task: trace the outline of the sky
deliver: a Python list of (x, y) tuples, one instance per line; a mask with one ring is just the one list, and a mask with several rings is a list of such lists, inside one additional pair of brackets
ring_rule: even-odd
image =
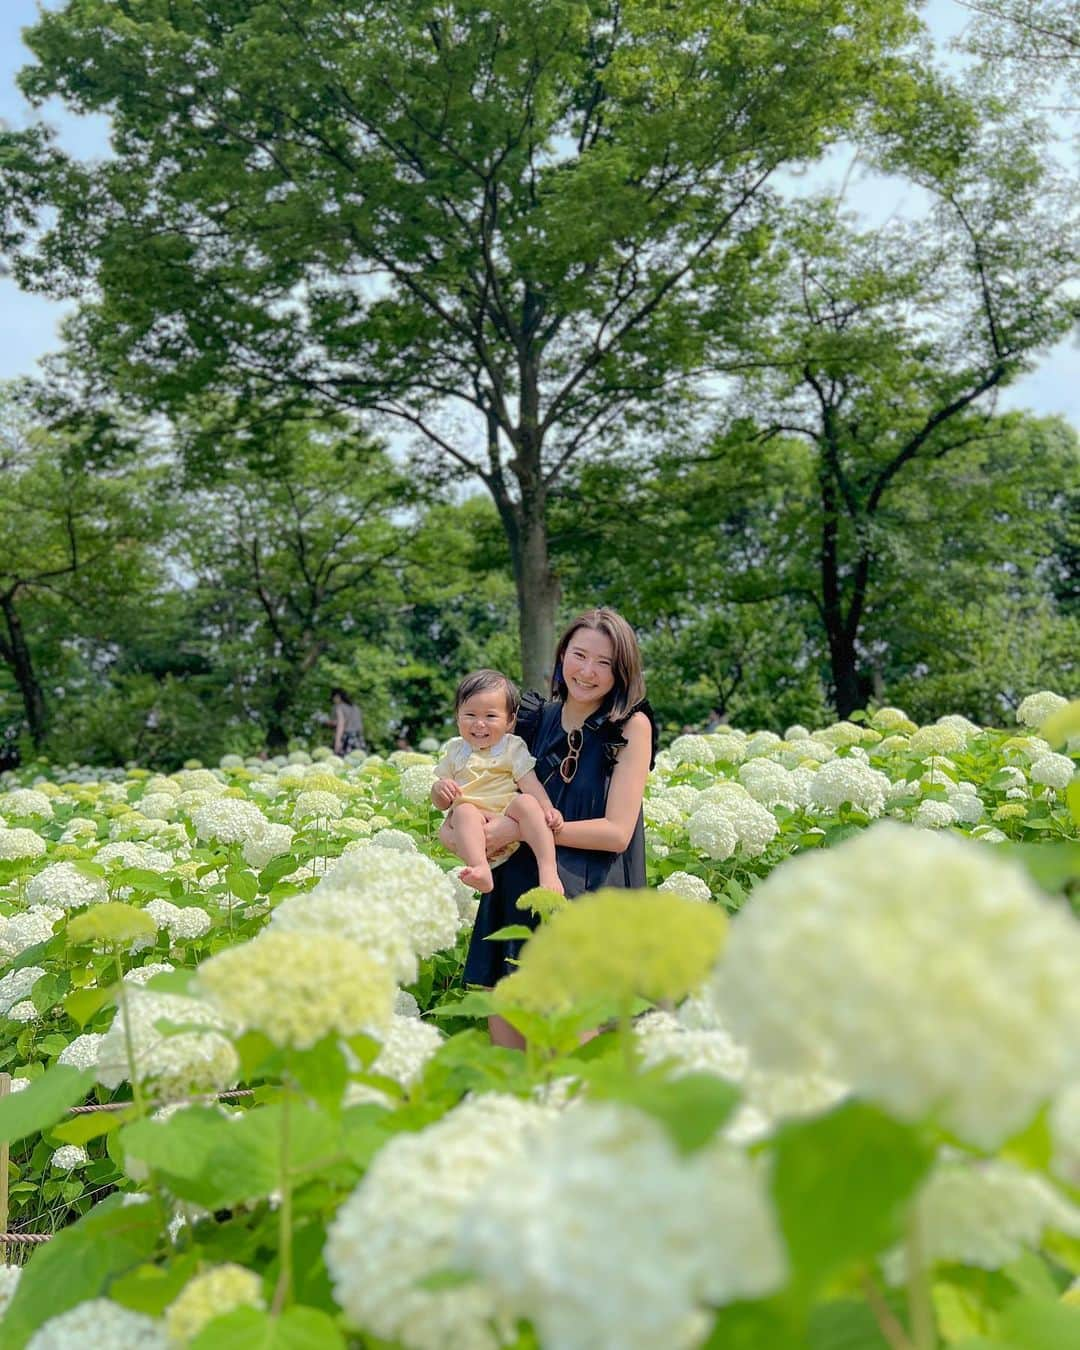
[[(14, 83), (16, 72), (31, 59), (20, 38), (21, 30), (36, 21), (38, 0), (2, 0), (0, 7), (0, 120), (18, 129), (41, 117), (59, 129), (63, 148), (84, 158), (100, 154), (107, 148), (108, 125), (105, 118), (73, 118), (57, 103), (35, 111), (22, 97)], [(11, 279), (0, 277), (0, 380), (36, 373), (38, 358), (60, 346), (58, 323), (66, 311), (62, 304), (20, 291)], [(1028, 408), (1041, 415), (1060, 413), (1080, 430), (1080, 343), (1074, 334), (1045, 355), (1034, 370), (1003, 392), (999, 405), (1002, 409)], [(895, 180), (854, 175), (845, 198), (851, 206), (875, 221), (919, 211), (918, 190)], [(969, 13), (957, 0), (928, 0), (922, 13), (940, 49), (963, 28)], [(841, 185), (852, 156), (842, 150), (789, 186), (795, 192)]]

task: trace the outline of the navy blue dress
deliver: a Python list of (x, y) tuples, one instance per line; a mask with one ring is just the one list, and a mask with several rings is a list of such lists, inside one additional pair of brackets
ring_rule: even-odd
[[(603, 707), (583, 723), (583, 741), (577, 769), (570, 783), (563, 783), (558, 766), (568, 752), (568, 738), (561, 721), (563, 705), (559, 700), (546, 702), (529, 692), (523, 698), (514, 732), (523, 738), (537, 761), (536, 772), (554, 804), (568, 822), (598, 818), (605, 814), (607, 794), (619, 750), (627, 744), (622, 729), (626, 722), (610, 722)], [(464, 983), (491, 987), (511, 972), (525, 940), (485, 941), (487, 935), (509, 925), (520, 924), (535, 928), (539, 919), (530, 911), (517, 910), (516, 899), (539, 884), (536, 860), (528, 846), (522, 843), (514, 854), (494, 870), (494, 890), (481, 898), (464, 972)], [(621, 853), (557, 846), (558, 870), (568, 898), (607, 887), (638, 888), (647, 884), (643, 819), (640, 812), (628, 849)], [(640, 703), (627, 717), (640, 710), (648, 716), (652, 730), (651, 768), (658, 734), (649, 704)]]

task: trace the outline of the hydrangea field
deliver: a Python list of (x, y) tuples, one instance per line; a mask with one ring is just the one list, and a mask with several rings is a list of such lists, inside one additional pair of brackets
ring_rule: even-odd
[[(542, 891), (528, 897), (543, 921), (515, 973), (493, 992), (463, 989), (461, 969), (477, 898), (458, 879), (428, 798), (439, 748), (341, 759), (323, 750), (160, 773), (38, 766), (0, 779), (0, 1073), (0, 1145), (9, 1148), (6, 1194), (0, 1190), (0, 1342), (6, 1350), (151, 1347), (415, 1350), (796, 1350), (1061, 1350), (1080, 1345), (1080, 705), (1045, 691), (1022, 701), (1015, 727), (986, 730), (957, 715), (920, 728), (895, 707), (820, 729), (680, 736), (661, 752), (644, 801), (651, 889), (564, 900)], [(497, 1011), (528, 1037), (525, 1054), (491, 1046), (484, 1018)]]

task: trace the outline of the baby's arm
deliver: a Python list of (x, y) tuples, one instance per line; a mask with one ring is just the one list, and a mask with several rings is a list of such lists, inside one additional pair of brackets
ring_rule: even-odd
[(520, 790), (536, 799), (544, 810), (545, 822), (554, 833), (563, 826), (563, 815), (553, 806), (545, 788), (534, 771), (531, 770), (517, 779), (517, 785)]

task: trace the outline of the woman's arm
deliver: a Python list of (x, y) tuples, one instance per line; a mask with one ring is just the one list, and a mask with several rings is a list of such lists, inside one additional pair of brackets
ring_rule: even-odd
[(556, 833), (556, 844), (578, 848), (620, 853), (628, 847), (640, 813), (651, 756), (652, 733), (648, 718), (640, 712), (631, 716), (624, 729), (626, 744), (620, 753), (611, 778), (604, 817), (567, 822)]

